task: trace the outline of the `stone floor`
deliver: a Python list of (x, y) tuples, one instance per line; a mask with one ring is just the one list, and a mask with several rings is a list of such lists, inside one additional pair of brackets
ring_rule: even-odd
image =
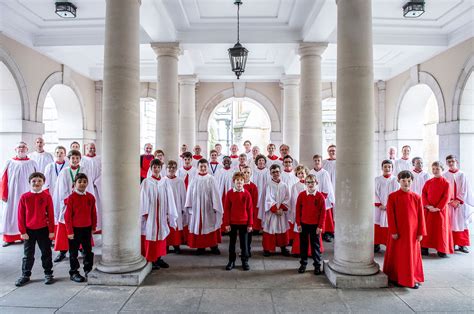
[[(297, 259), (278, 256), (262, 257), (260, 236), (254, 242), (255, 252), (250, 262), (251, 272), (242, 271), (239, 262), (237, 268), (229, 272), (224, 270), (227, 260), (227, 237), (221, 247), (222, 255), (193, 256), (191, 250), (184, 250), (182, 255), (169, 254), (165, 259), (172, 267), (168, 269), (153, 271), (140, 287), (101, 287), (71, 282), (68, 277), (68, 260), (56, 265), (54, 270), (57, 283), (46, 287), (42, 281), (42, 272), (39, 255), (36, 260), (31, 283), (20, 288), (14, 287), (14, 282), (20, 274), (22, 251), (21, 244), (0, 249), (0, 313), (29, 313), (98, 312), (103, 313), (220, 312), (274, 313), (287, 312), (408, 312), (474, 312), (474, 254), (455, 253), (448, 259), (439, 259), (434, 254), (424, 259), (425, 282), (419, 290), (400, 288), (391, 288), (372, 290), (335, 290), (324, 276), (313, 276), (311, 266), (306, 274), (298, 274), (296, 270), (299, 264)], [(325, 260), (331, 258), (333, 249), (331, 244), (326, 244)], [(383, 252), (375, 255), (378, 263), (383, 263)], [(95, 240), (99, 246), (95, 248), (96, 254), (100, 255), (100, 238)]]

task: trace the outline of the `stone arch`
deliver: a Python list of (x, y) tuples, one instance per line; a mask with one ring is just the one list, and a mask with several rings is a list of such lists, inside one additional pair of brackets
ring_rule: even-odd
[(409, 80), (406, 81), (402, 89), (399, 97), (397, 102), (396, 113), (394, 117), (393, 124), (395, 130), (399, 130), (399, 117), (402, 104), (406, 94), (413, 87), (420, 84), (424, 84), (428, 86), (434, 94), (438, 105), (438, 111), (439, 123), (446, 122), (446, 106), (443, 93), (441, 88), (434, 76), (427, 72), (420, 71), (416, 73), (418, 75), (412, 75)]
[(80, 109), (82, 117), (82, 123), (83, 129), (87, 126), (87, 121), (86, 112), (82, 95), (76, 83), (72, 79), (64, 80), (64, 71), (57, 71), (48, 76), (42, 85), (37, 99), (36, 106), (36, 121), (41, 122), (43, 121), (43, 108), (47, 94), (55, 85), (63, 85), (67, 86), (72, 89), (79, 101)]
[(258, 91), (249, 88), (245, 88), (243, 95), (235, 95), (234, 88), (230, 88), (220, 92), (209, 99), (206, 103), (203, 110), (200, 112), (198, 120), (198, 127), (197, 125), (198, 132), (207, 132), (208, 124), (210, 118), (212, 113), (217, 106), (223, 101), (230, 98), (235, 97), (246, 97), (252, 99), (261, 104), (267, 113), (270, 118), (271, 125), (271, 129), (272, 133), (277, 132), (281, 132), (281, 123), (279, 115), (277, 110), (271, 100), (264, 95)]
[(461, 73), (458, 78), (454, 95), (453, 99), (452, 116), (452, 121), (460, 120), (460, 116), (461, 102), (464, 90), (467, 83), (469, 79), (472, 74), (474, 67), (474, 55), (471, 55), (466, 62)]
[(7, 68), (10, 72), (14, 79), (17, 86), (20, 97), (21, 103), (21, 118), (24, 120), (30, 120), (30, 103), (27, 90), (27, 86), (19, 68), (17, 64), (11, 55), (4, 49), (0, 48), (0, 60)]

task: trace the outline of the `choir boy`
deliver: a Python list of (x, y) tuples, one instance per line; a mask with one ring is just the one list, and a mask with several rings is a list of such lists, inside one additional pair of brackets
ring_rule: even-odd
[(391, 146), (390, 148), (389, 146), (388, 155), (388, 159), (394, 162), (397, 158), (397, 149), (395, 147)]
[(275, 164), (270, 167), (271, 180), (268, 183), (266, 190), (265, 206), (263, 222), (263, 234), (262, 243), (264, 251), (264, 256), (268, 257), (275, 252), (276, 246), (280, 247), (283, 256), (289, 256), (290, 254), (286, 247), (289, 243), (289, 238), (288, 231), (289, 227), (288, 220), (288, 213), (290, 198), (288, 186), (281, 181), (281, 174), (280, 165)]
[(388, 234), (389, 229), (388, 228), (387, 211), (386, 207), (389, 194), (398, 190), (399, 186), (397, 178), (392, 175), (393, 165), (390, 160), (384, 160), (381, 167), (382, 167), (383, 174), (375, 178), (375, 182), (374, 223), (374, 252), (376, 253), (380, 251), (380, 244), (387, 246)]
[(21, 237), (24, 241), (24, 255), (22, 265), (22, 276), (16, 281), (15, 285), (19, 287), (29, 282), (35, 258), (34, 259), (36, 242), (41, 252), (41, 259), (45, 277), (44, 284), (53, 284), (53, 267), (51, 247), (51, 241), (54, 237), (54, 213), (52, 200), (50, 194), (43, 190), (43, 186), (45, 179), (44, 175), (40, 172), (34, 172), (29, 176), (29, 180), (31, 191), (23, 194), (20, 198), (18, 209), (18, 227), (21, 233)]
[(253, 168), (252, 169), (256, 167), (256, 158), (259, 154), (260, 156), (260, 148), (257, 146), (253, 146), (252, 151), (252, 156), (248, 160), (249, 165)]
[(251, 160), (252, 158), (252, 144), (250, 140), (245, 140), (243, 144), (245, 149), (245, 153), (247, 157), (247, 160)]
[(423, 170), (423, 161), (421, 157), (414, 157), (412, 160), (413, 170), (412, 168), (412, 173), (414, 177), (412, 188), (411, 190), (421, 196), (422, 194), (423, 187), (424, 185), (430, 178), (429, 174)]
[(323, 169), (324, 169), (329, 173), (334, 193), (336, 189), (336, 145), (333, 144), (328, 146), (327, 151), (329, 158), (323, 161), (322, 164)]
[(193, 157), (191, 152), (186, 152), (182, 154), (183, 158), (183, 166), (178, 169), (177, 176), (183, 180), (185, 184), (186, 190), (187, 190), (190, 184), (194, 178), (197, 174), (197, 169), (192, 166)]
[(181, 153), (179, 157), (178, 164), (178, 168), (182, 167), (184, 163), (184, 158), (183, 154), (188, 151), (188, 146), (186, 144), (182, 144), (180, 149)]
[(46, 166), (50, 163), (54, 161), (53, 155), (50, 153), (45, 151), (44, 148), (45, 143), (43, 138), (39, 137), (35, 139), (35, 151), (30, 154), (29, 157), (30, 159), (35, 161), (38, 165), (38, 171), (42, 173), (46, 172), (45, 171)]
[(185, 234), (184, 229), (187, 224), (187, 217), (184, 205), (185, 205), (186, 195), (186, 188), (183, 180), (176, 176), (177, 168), (177, 163), (172, 160), (168, 161), (166, 182), (169, 186), (173, 194), (175, 205), (177, 212), (176, 228), (170, 228), (170, 233), (167, 239), (167, 246), (173, 246), (175, 254), (181, 254), (180, 245), (185, 243)]
[(248, 164), (247, 159), (247, 155), (244, 153), (243, 153), (239, 155), (238, 164), (234, 171), (237, 171), (242, 172), (244, 167), (246, 167)]
[(253, 217), (253, 209), (252, 196), (244, 188), (244, 174), (241, 172), (236, 172), (233, 176), (234, 187), (227, 192), (227, 194), (224, 205), (224, 212), (229, 213), (224, 219), (225, 230), (229, 233), (230, 238), (229, 245), (229, 261), (226, 267), (226, 270), (231, 270), (235, 267), (235, 263), (237, 255), (235, 250), (237, 235), (237, 231), (239, 234), (239, 238), (241, 253), (242, 269), (247, 272), (250, 268), (248, 262), (249, 255), (248, 248), (248, 233), (252, 233)]
[(283, 171), (281, 174), (281, 178), (284, 183), (286, 183), (290, 190), (291, 190), (291, 188), (295, 183), (299, 181), (293, 168), (293, 159), (290, 155), (286, 155), (283, 160)]
[(74, 192), (66, 199), (66, 208), (64, 214), (64, 220), (67, 232), (69, 243), (70, 279), (75, 282), (84, 282), (85, 278), (81, 275), (79, 271), (80, 265), (78, 259), (78, 252), (80, 247), (82, 247), (82, 253), (84, 257), (83, 267), (86, 278), (91, 269), (92, 271), (94, 255), (92, 251), (92, 235), (96, 228), (97, 224), (97, 214), (94, 196), (86, 191), (88, 183), (88, 177), (82, 173), (76, 175), (74, 182)]
[[(225, 156), (223, 159), (223, 167), (216, 173), (215, 180), (217, 184), (218, 192), (221, 198), (222, 204), (224, 204), (226, 195), (228, 191), (232, 188), (233, 184), (232, 178), (235, 171), (231, 166), (231, 160), (229, 156)], [(223, 219), (226, 219), (227, 214), (224, 209), (223, 215), (224, 215)], [(225, 227), (226, 226), (222, 225), (222, 232), (225, 233)]]
[(192, 159), (192, 163), (193, 167), (197, 168), (197, 167), (199, 160), (203, 159), (204, 158), (201, 154), (201, 149), (200, 145), (195, 145), (193, 149), (194, 155), (193, 153)]
[[(285, 144), (281, 144), (279, 148), (280, 156), (278, 160), (279, 165), (283, 167), (284, 167), (284, 160), (285, 156), (289, 156), (290, 154), (290, 149), (289, 145)], [(295, 168), (297, 165), (298, 167), (298, 162), (296, 159), (292, 158), (292, 168)]]
[(1, 177), (0, 190), (1, 199), (4, 203), (3, 209), (2, 224), (3, 227), (0, 233), (3, 233), (3, 247), (9, 246), (16, 241), (22, 241), (20, 232), (18, 228), (18, 205), (22, 194), (26, 193), (30, 189), (29, 184), (29, 176), (34, 172), (38, 171), (38, 166), (36, 162), (27, 157), (28, 147), (25, 142), (19, 142), (15, 148), (16, 156), (7, 161)]
[(233, 169), (237, 169), (239, 164), (239, 155), (237, 154), (239, 149), (238, 150), (238, 146), (236, 144), (232, 144), (230, 148), (230, 156), (229, 156), (231, 160), (231, 166)]
[(218, 154), (217, 158), (220, 163), (222, 163), (224, 155), (222, 153), (222, 145), (220, 143), (216, 143), (214, 147), (214, 148), (218, 153)]
[(271, 143), (267, 145), (267, 152), (268, 154), (266, 158), (267, 158), (267, 166), (268, 168), (275, 163), (278, 163), (278, 157), (275, 153), (276, 148), (275, 144)]
[(222, 168), (222, 164), (218, 161), (218, 152), (215, 150), (211, 150), (210, 153), (210, 160), (209, 165), (210, 171), (209, 173), (213, 176), (215, 176), (217, 174), (218, 170)]
[(437, 249), (437, 255), (442, 258), (446, 258), (448, 254), (454, 254), (454, 247), (450, 223), (448, 202), (450, 201), (450, 192), (449, 181), (443, 177), (443, 165), (438, 161), (432, 163), (433, 178), (427, 181), (423, 188), (422, 195), (423, 206), (425, 210), (424, 213), (426, 224), (426, 234), (421, 243), (422, 251), (422, 255), (429, 255), (429, 248)]
[(383, 271), (388, 277), (389, 281), (393, 282), (397, 285), (418, 289), (424, 278), (420, 243), (426, 233), (422, 201), (420, 196), (410, 190), (413, 178), (412, 172), (405, 170), (398, 173), (398, 180), (400, 185), (400, 189), (390, 194), (387, 203), (387, 210), (389, 233), (387, 248), (384, 258)]
[(257, 221), (254, 220), (254, 231), (259, 231), (263, 229), (263, 218), (265, 210), (265, 206), (266, 190), (270, 176), (269, 170), (266, 166), (266, 156), (259, 154), (255, 159), (255, 166), (252, 172), (252, 182), (256, 185), (258, 192), (258, 200), (256, 205), (257, 209)]
[(198, 164), (199, 173), (191, 183), (187, 191), (185, 207), (188, 211), (189, 219), (188, 223), (189, 229), (188, 241), (187, 242), (189, 247), (198, 249), (196, 254), (200, 255), (204, 253), (206, 247), (210, 247), (213, 254), (220, 255), (218, 245), (221, 241), (221, 228), (223, 213), (222, 203), (215, 179), (208, 172), (208, 161), (205, 159), (201, 159)]
[(402, 155), (401, 159), (395, 160), (394, 166), (394, 170), (393, 172), (395, 176), (401, 171), (406, 170), (410, 170), (412, 167), (412, 163), (410, 157), (411, 147), (408, 145), (404, 145), (402, 148)]
[(307, 265), (308, 251), (308, 237), (310, 241), (311, 255), (313, 260), (314, 272), (315, 276), (321, 274), (321, 263), (320, 240), (320, 236), (324, 227), (326, 212), (325, 199), (321, 192), (318, 192), (316, 188), (317, 184), (316, 176), (312, 175), (308, 175), (305, 179), (306, 191), (301, 192), (298, 196), (296, 204), (296, 211), (295, 222), (297, 226), (300, 237), (300, 266), (298, 270), (299, 273), (304, 273)]
[(70, 146), (70, 150), (75, 150), (80, 151), (80, 144), (76, 141), (72, 141), (74, 142), (71, 142)]
[[(251, 195), (253, 208), (252, 209), (253, 216), (252, 219), (253, 220), (252, 229), (253, 231), (257, 230), (257, 231), (261, 230), (261, 221), (258, 217), (258, 208), (259, 192), (257, 186), (251, 181), (252, 171), (250, 166), (244, 167), (242, 172), (244, 176), (244, 189)], [(248, 232), (248, 252), (250, 258), (251, 256), (252, 232)]]
[(142, 224), (142, 254), (148, 262), (152, 262), (152, 269), (168, 268), (170, 266), (161, 258), (166, 255), (167, 247), (167, 238), (170, 233), (170, 228), (176, 228), (178, 215), (177, 213), (176, 204), (171, 186), (167, 182), (167, 180), (161, 177), (161, 169), (163, 165), (160, 160), (154, 159), (150, 164), (152, 175), (144, 180), (141, 185), (140, 194), (140, 213)]
[(454, 245), (457, 246), (457, 250), (464, 253), (469, 253), (470, 238), (468, 226), (472, 222), (473, 218), (474, 197), (473, 192), (470, 187), (470, 183), (465, 173), (458, 168), (457, 163), (457, 158), (453, 155), (448, 155), (446, 158), (446, 162), (449, 168), (444, 174), (444, 176), (450, 183), (450, 192), (451, 198), (448, 204), (450, 213), (451, 227)]
[(45, 178), (45, 183), (43, 187), (44, 190), (47, 190), (50, 195), (54, 195), (54, 192), (56, 184), (57, 178), (59, 175), (69, 164), (66, 160), (66, 149), (62, 146), (58, 146), (55, 150), (55, 154), (56, 160), (47, 165), (44, 172)]

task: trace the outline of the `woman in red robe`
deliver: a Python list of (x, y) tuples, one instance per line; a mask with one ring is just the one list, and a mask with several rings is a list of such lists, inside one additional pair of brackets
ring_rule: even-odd
[(443, 168), (440, 162), (437, 161), (432, 164), (432, 170), (434, 177), (426, 182), (423, 188), (422, 195), (422, 199), (425, 211), (424, 211), (426, 223), (427, 234), (421, 243), (422, 249), (422, 255), (429, 255), (429, 248), (436, 249), (439, 257), (445, 258), (449, 254), (454, 254), (453, 246), (454, 247), (450, 223), (448, 204), (450, 197), (449, 183), (442, 175)]
[(401, 171), (398, 175), (398, 180), (400, 184), (401, 188), (397, 191), (390, 194), (387, 203), (387, 210), (389, 234), (385, 256), (383, 270), (388, 276), (389, 280), (398, 285), (418, 289), (420, 285), (424, 280), (423, 269), (420, 247), (420, 242), (426, 233), (422, 201), (420, 196), (409, 190), (413, 180), (413, 176), (410, 171)]

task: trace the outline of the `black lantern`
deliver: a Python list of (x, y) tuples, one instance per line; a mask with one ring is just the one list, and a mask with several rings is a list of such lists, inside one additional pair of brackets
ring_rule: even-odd
[(55, 4), (56, 8), (55, 13), (62, 18), (75, 18), (76, 16), (76, 12), (77, 8), (73, 3), (69, 2), (56, 2)]
[(425, 12), (425, 7), (424, 9), (425, 2), (423, 0), (419, 1), (410, 1), (406, 3), (403, 7), (403, 16), (407, 18), (416, 18), (420, 16)]
[(229, 58), (231, 63), (232, 70), (236, 75), (239, 80), (240, 76), (245, 70), (246, 63), (248, 54), (248, 50), (240, 44), (239, 39), (239, 13), (240, 5), (242, 4), (241, 0), (235, 0), (234, 3), (237, 7), (237, 42), (233, 48), (228, 49)]

